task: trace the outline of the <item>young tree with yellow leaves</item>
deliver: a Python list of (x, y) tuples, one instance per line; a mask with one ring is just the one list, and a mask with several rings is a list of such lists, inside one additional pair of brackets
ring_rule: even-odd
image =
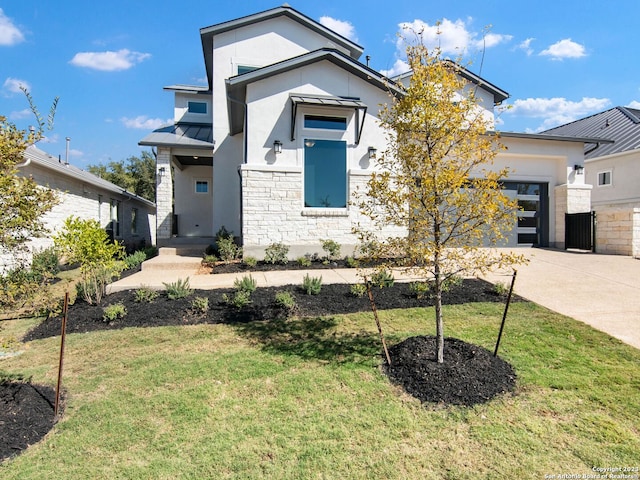
[[(384, 267), (401, 266), (429, 281), (435, 304), (437, 348), (437, 362), (444, 362), (444, 334), (442, 304), (442, 294), (451, 279), (524, 261), (525, 257), (487, 247), (499, 246), (516, 221), (517, 203), (502, 192), (501, 182), (509, 173), (507, 169), (490, 170), (493, 160), (502, 147), (497, 134), (491, 132), (491, 119), (484, 113), (473, 85), (461, 76), (459, 64), (442, 58), (439, 51), (430, 52), (423, 43), (407, 47), (407, 55), (412, 74), (404, 95), (396, 98), (381, 108), (380, 121), (387, 133), (387, 149), (377, 157), (378, 170), (371, 177), (364, 192), (358, 195), (357, 204), (362, 214), (371, 220), (371, 227), (354, 227), (365, 247), (365, 255), (382, 262)], [(399, 227), (403, 234), (387, 237), (381, 232), (390, 227)]]

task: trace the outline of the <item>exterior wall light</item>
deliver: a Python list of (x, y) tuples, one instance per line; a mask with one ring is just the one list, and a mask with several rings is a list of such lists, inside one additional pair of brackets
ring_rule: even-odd
[(278, 140), (275, 140), (273, 144), (274, 153), (277, 154), (281, 154), (282, 152), (282, 142)]
[(583, 165), (575, 164), (574, 166), (574, 170), (576, 173), (577, 174), (583, 174), (584, 170), (584, 166)]
[(368, 155), (369, 159), (374, 159), (376, 158), (377, 150), (375, 147), (370, 146), (369, 148), (368, 146)]
[(158, 170), (158, 175), (161, 179), (164, 176), (165, 172), (165, 167), (160, 167)]

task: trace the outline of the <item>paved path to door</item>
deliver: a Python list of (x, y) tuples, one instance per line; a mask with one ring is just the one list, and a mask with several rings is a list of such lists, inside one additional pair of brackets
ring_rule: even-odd
[[(625, 256), (604, 255), (541, 249), (518, 250), (530, 259), (529, 265), (519, 265), (515, 289), (517, 294), (552, 310), (586, 323), (640, 349), (640, 260)], [(197, 275), (195, 270), (145, 270), (116, 282), (110, 286), (110, 291), (135, 288), (142, 286), (163, 289), (163, 282), (172, 282), (189, 277), (191, 286), (198, 289), (207, 289), (232, 287), (236, 277), (244, 274)], [(356, 283), (360, 281), (356, 269), (334, 269), (336, 270), (307, 271), (252, 272), (259, 286), (274, 286), (288, 284), (301, 284), (305, 274), (322, 275), (324, 283)], [(491, 281), (510, 282), (510, 277), (492, 274), (485, 277)]]
[[(516, 293), (536, 303), (590, 325), (640, 349), (640, 259), (623, 256), (540, 249), (532, 249), (525, 252), (530, 261), (528, 265), (521, 265), (517, 267), (518, 272), (515, 287)], [(510, 278), (493, 274), (487, 276), (487, 280), (509, 282)]]

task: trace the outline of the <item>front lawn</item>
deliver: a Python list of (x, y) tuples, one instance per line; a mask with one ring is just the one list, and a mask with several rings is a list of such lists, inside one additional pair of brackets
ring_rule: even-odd
[[(592, 468), (640, 467), (640, 352), (585, 325), (526, 302), (512, 304), (499, 355), (513, 365), (519, 378), (516, 392), (475, 407), (444, 407), (421, 403), (391, 384), (380, 370), (380, 347), (371, 313), (356, 313), (298, 320), (122, 329), (70, 335), (67, 339), (64, 383), (68, 398), (64, 417), (43, 441), (0, 466), (2, 480), (39, 478), (303, 478), (383, 478), (387, 479), (542, 478), (546, 475), (594, 473)], [(493, 350), (503, 308), (501, 304), (471, 303), (445, 307), (445, 334)], [(0, 370), (33, 378), (34, 382), (55, 385), (60, 337), (34, 341), (21, 346), (24, 354), (0, 360)], [(390, 344), (414, 335), (433, 334), (433, 310), (416, 308), (380, 312)], [(27, 319), (8, 324), (16, 338), (26, 331)]]

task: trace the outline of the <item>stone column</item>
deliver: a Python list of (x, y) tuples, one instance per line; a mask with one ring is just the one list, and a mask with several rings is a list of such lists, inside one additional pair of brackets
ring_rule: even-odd
[(156, 181), (157, 185), (156, 196), (156, 204), (157, 208), (156, 219), (156, 239), (158, 246), (165, 245), (172, 235), (172, 225), (173, 217), (172, 200), (173, 196), (172, 185), (171, 162), (171, 149), (159, 147), (157, 157), (157, 174)]

